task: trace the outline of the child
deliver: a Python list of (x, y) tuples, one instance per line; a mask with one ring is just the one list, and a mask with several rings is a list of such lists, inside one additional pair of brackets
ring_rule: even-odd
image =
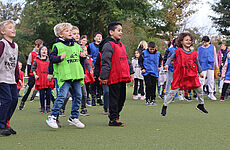
[(167, 78), (167, 72), (168, 71), (164, 70), (163, 64), (163, 60), (161, 66), (159, 73), (158, 83), (160, 87), (160, 93), (159, 98), (164, 99), (165, 91), (164, 93)]
[[(138, 99), (138, 95), (140, 92), (141, 96), (141, 100), (144, 100), (145, 99), (144, 92), (144, 86), (143, 81), (144, 83), (144, 78), (141, 74), (141, 68), (139, 64), (138, 65), (138, 60), (140, 56), (140, 51), (138, 50), (135, 51), (135, 56), (132, 60), (132, 63), (134, 71), (135, 72), (133, 76), (134, 78), (134, 84), (133, 99), (136, 100)], [(139, 87), (138, 89), (138, 85), (139, 83)]]
[(199, 62), (202, 69), (202, 72), (204, 76), (203, 80), (202, 78), (201, 81), (202, 85), (204, 85), (206, 77), (207, 77), (209, 92), (209, 93), (208, 97), (212, 100), (216, 100), (216, 97), (214, 95), (214, 80), (214, 68), (215, 64), (218, 70), (219, 69), (218, 64), (216, 52), (216, 49), (214, 45), (210, 44), (210, 40), (208, 36), (204, 36), (202, 39), (203, 45), (198, 48), (198, 52)]
[(18, 97), (22, 97), (19, 95), (20, 89), (24, 88), (23, 87), (23, 80), (24, 72), (20, 69), (22, 69), (22, 63), (20, 62), (18, 62), (19, 69), (19, 73), (20, 77), (19, 82), (17, 83)]
[[(49, 59), (49, 52), (47, 48), (48, 47), (43, 46), (39, 48), (39, 52), (38, 55), (34, 61), (32, 68), (32, 71), (35, 76), (36, 83), (35, 84), (36, 89), (38, 89), (40, 94), (40, 103), (41, 107), (40, 114), (44, 114), (46, 110), (46, 114), (47, 113), (50, 114), (50, 105), (51, 93), (51, 89), (53, 86), (53, 81), (48, 81), (47, 77), (48, 73)], [(46, 109), (45, 108), (45, 98), (46, 100)]]
[(59, 92), (55, 101), (52, 109), (51, 114), (46, 121), (47, 124), (52, 128), (59, 128), (58, 124), (57, 123), (57, 118), (64, 101), (67, 95), (67, 94), (69, 90), (72, 96), (73, 96), (71, 114), (68, 120), (69, 124), (70, 125), (74, 125), (79, 128), (83, 128), (86, 126), (78, 119), (79, 115), (79, 111), (80, 104), (82, 99), (81, 86), (84, 82), (84, 72), (82, 67), (80, 63), (80, 53), (81, 49), (80, 45), (76, 44), (72, 38), (71, 30), (73, 26), (69, 23), (59, 23), (54, 27), (54, 31), (55, 35), (59, 38), (59, 42), (55, 43), (53, 46), (53, 50), (51, 54), (52, 60), (51, 64), (55, 63), (54, 68), (55, 72), (57, 72), (57, 80), (59, 87)]
[(222, 73), (221, 80), (225, 79), (224, 80), (224, 82), (221, 95), (220, 100), (222, 102), (224, 101), (225, 95), (230, 83), (230, 53), (228, 53), (227, 56), (226, 61), (223, 67), (222, 68)]
[(122, 36), (122, 24), (118, 22), (113, 22), (108, 25), (108, 30), (109, 36), (107, 42), (103, 45), (102, 52), (103, 50), (102, 57), (102, 64), (100, 76), (99, 80), (101, 80), (102, 84), (107, 84), (109, 87), (109, 116), (110, 120), (108, 125), (111, 126), (119, 126), (121, 127), (125, 125), (123, 123), (119, 121), (120, 113), (124, 105), (124, 104), (126, 97), (126, 83), (132, 81), (133, 81), (133, 69), (132, 65), (128, 60), (126, 49), (123, 43), (119, 42)]
[(165, 67), (166, 71), (168, 68), (168, 66), (173, 59), (174, 59), (173, 75), (173, 81), (171, 85), (171, 89), (166, 97), (162, 108), (161, 115), (164, 116), (166, 115), (166, 110), (168, 105), (173, 99), (173, 98), (177, 92), (181, 89), (182, 90), (187, 90), (193, 88), (197, 94), (198, 98), (198, 105), (195, 109), (199, 110), (204, 113), (208, 113), (206, 109), (204, 107), (204, 102), (201, 84), (200, 85), (199, 78), (197, 72), (200, 74), (200, 77), (204, 77), (203, 76), (198, 60), (198, 54), (196, 51), (190, 50), (190, 46), (191, 47), (194, 40), (191, 34), (189, 33), (182, 33), (178, 36), (177, 43), (178, 49), (176, 49), (174, 54), (170, 56), (170, 57), (167, 61)]
[(0, 135), (3, 136), (8, 136), (12, 134), (16, 134), (16, 130), (15, 132), (11, 127), (7, 127), (7, 121), (10, 120), (14, 112), (17, 105), (18, 100), (17, 83), (20, 77), (19, 78), (18, 59), (18, 45), (12, 40), (15, 38), (16, 34), (15, 25), (14, 21), (10, 20), (5, 20), (7, 21), (0, 22), (0, 32), (3, 38), (0, 42)]
[(157, 105), (155, 100), (156, 96), (156, 87), (157, 79), (159, 75), (159, 72), (162, 60), (162, 57), (159, 51), (156, 50), (156, 46), (155, 42), (149, 42), (148, 45), (148, 49), (144, 50), (141, 55), (138, 61), (139, 64), (141, 68), (142, 74), (144, 77), (146, 88), (146, 105)]
[(87, 35), (82, 35), (80, 39), (80, 44), (81, 46), (85, 46), (88, 47), (87, 42), (88, 44), (88, 39)]
[[(19, 106), (19, 110), (23, 110), (24, 108), (25, 102), (26, 102), (29, 95), (31, 91), (35, 84), (35, 79), (34, 75), (32, 71), (32, 67), (34, 62), (34, 59), (37, 57), (38, 53), (40, 47), (43, 46), (43, 41), (41, 39), (37, 39), (35, 42), (34, 49), (29, 55), (28, 57), (27, 64), (27, 70), (28, 68), (27, 72), (29, 77), (28, 82), (25, 89), (22, 97), (21, 102)], [(32, 94), (35, 95), (37, 94)], [(32, 99), (33, 101), (33, 98)]]
[[(100, 32), (96, 32), (94, 35), (94, 42), (90, 43), (87, 49), (89, 56), (90, 54), (93, 60), (93, 64), (94, 66), (99, 52), (99, 45), (102, 40), (102, 33)], [(98, 82), (98, 78), (95, 78), (95, 82), (92, 84), (91, 85), (92, 104), (92, 106), (96, 106), (95, 98), (96, 100), (97, 98), (97, 102), (99, 105), (103, 105), (103, 103), (101, 99), (102, 91), (102, 87), (99, 81)]]

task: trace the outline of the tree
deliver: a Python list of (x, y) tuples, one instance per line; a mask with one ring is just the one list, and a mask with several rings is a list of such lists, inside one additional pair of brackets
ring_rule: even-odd
[(212, 5), (212, 10), (216, 12), (218, 15), (217, 17), (211, 16), (212, 19), (218, 30), (219, 31), (224, 35), (225, 35), (229, 36), (230, 34), (230, 5), (229, 0), (220, 0), (220, 1)]
[(10, 3), (2, 4), (4, 3), (0, 1), (0, 22), (6, 20), (12, 20), (16, 21), (16, 20), (20, 19), (20, 15), (22, 10), (22, 8), (20, 4), (15, 4), (8, 2)]

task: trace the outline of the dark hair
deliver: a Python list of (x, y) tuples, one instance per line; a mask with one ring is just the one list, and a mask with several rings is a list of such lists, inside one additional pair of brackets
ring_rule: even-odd
[[(137, 52), (140, 54), (141, 54), (141, 50), (140, 52), (138, 49), (134, 51)], [(137, 57), (135, 56), (134, 56), (135, 58)]]
[(41, 58), (41, 49), (44, 47), (46, 47), (47, 48), (47, 52), (48, 58), (50, 54), (49, 53), (49, 49), (45, 46), (40, 47), (39, 50), (38, 54)]
[(170, 48), (172, 42), (170, 40), (168, 43), (168, 48)]
[(108, 34), (110, 35), (109, 31), (111, 31), (109, 30), (115, 31), (117, 25), (123, 26), (122, 25), (122, 23), (118, 22), (112, 22), (108, 24)]
[(211, 39), (207, 36), (203, 36), (202, 41), (207, 42), (211, 41), (209, 40)]
[(148, 44), (148, 48), (151, 47), (151, 48), (155, 48), (156, 46), (155, 42), (149, 42)]
[(40, 39), (36, 39), (38, 40), (35, 40), (35, 46), (38, 46), (39, 47), (44, 44), (44, 41)]
[(88, 39), (87, 35), (82, 35), (80, 38), (80, 40), (85, 38)]
[(95, 34), (94, 32), (94, 36), (95, 38), (97, 34), (100, 34), (102, 36), (104, 35), (100, 32), (96, 32)]
[(174, 38), (172, 42), (172, 44), (174, 47), (177, 39), (178, 38)]
[[(176, 38), (176, 42), (175, 42), (177, 47), (179, 48), (183, 48), (183, 45), (181, 43), (186, 36), (189, 36), (191, 39), (193, 43), (194, 39), (192, 35), (193, 34), (187, 33), (180, 33), (177, 39)], [(191, 45), (192, 47), (192, 44)]]

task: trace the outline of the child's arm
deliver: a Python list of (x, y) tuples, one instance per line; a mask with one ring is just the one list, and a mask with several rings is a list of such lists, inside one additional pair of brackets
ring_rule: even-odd
[(35, 58), (34, 61), (32, 68), (32, 71), (35, 77), (35, 81), (36, 80), (40, 77), (38, 76), (37, 76), (35, 71), (37, 68), (37, 63)]
[(205, 77), (204, 76), (202, 72), (202, 69), (199, 62), (198, 57), (195, 59), (195, 63), (197, 66), (197, 70), (201, 78)]
[(226, 72), (228, 67), (228, 60), (227, 58), (223, 67), (222, 68), (222, 72), (221, 79), (222, 81), (225, 77)]
[(164, 56), (163, 63), (163, 65), (164, 67), (167, 60), (168, 54), (170, 53), (169, 49), (166, 49)]
[(16, 83), (18, 83), (20, 79), (19, 67), (18, 63), (19, 57), (18, 57), (16, 66), (15, 71), (15, 75)]
[(53, 50), (50, 57), (50, 62), (55, 63), (60, 63), (65, 57), (66, 59), (66, 54), (62, 54), (61, 56), (57, 56), (58, 54), (58, 50), (56, 46), (54, 46)]
[(94, 66), (94, 76), (96, 76), (98, 78), (99, 77), (101, 68), (100, 69), (101, 65), (100, 67), (101, 58), (99, 52)]
[(5, 48), (4, 42), (0, 41), (0, 57), (1, 57), (4, 51), (4, 46)]
[(177, 58), (176, 57), (175, 53), (171, 55), (167, 60), (165, 64), (165, 65), (164, 69), (167, 70), (168, 70), (168, 67), (170, 63), (175, 59), (173, 58)]
[(102, 51), (102, 61), (101, 72), (100, 77), (102, 84), (107, 84), (108, 79), (111, 68), (112, 62), (111, 64), (111, 60), (113, 53), (113, 49), (111, 44), (110, 43), (106, 43), (106, 45), (105, 43), (102, 49), (103, 53)]
[(144, 52), (142, 52), (138, 60), (138, 63), (141, 68), (143, 74), (144, 72), (145, 74), (145, 68), (143, 64)]

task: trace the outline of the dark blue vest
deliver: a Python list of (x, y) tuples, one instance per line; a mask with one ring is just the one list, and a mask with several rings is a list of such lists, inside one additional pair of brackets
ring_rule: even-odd
[(224, 80), (230, 80), (230, 60), (227, 56), (228, 64), (227, 71), (226, 71)]
[(209, 69), (214, 70), (214, 45), (210, 44), (211, 45), (207, 48), (203, 48), (201, 45), (198, 49), (198, 55), (200, 66), (201, 64), (202, 71), (205, 71)]
[(93, 60), (93, 64), (95, 64), (97, 57), (97, 56), (99, 52), (99, 47), (96, 47), (94, 42), (92, 43), (89, 44), (89, 45), (91, 52), (89, 55), (91, 55)]
[(157, 77), (159, 76), (158, 65), (159, 67), (160, 52), (158, 51), (154, 54), (149, 53), (149, 51), (148, 50), (144, 50), (144, 53), (143, 64), (146, 71), (144, 74), (141, 75), (145, 76), (149, 74), (152, 76)]

